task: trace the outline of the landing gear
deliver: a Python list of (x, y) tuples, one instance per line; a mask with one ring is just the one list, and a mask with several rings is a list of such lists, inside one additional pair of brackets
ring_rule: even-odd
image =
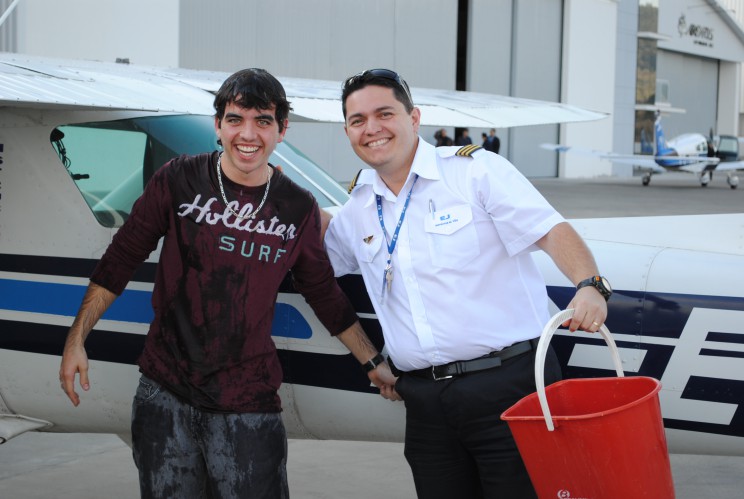
[(644, 186), (648, 186), (650, 182), (651, 178), (651, 173), (647, 173), (643, 175), (642, 180), (642, 185)]
[(707, 187), (712, 177), (710, 172), (706, 171), (701, 173), (700, 178), (700, 182), (702, 187)]
[(739, 179), (737, 175), (729, 173), (727, 177), (727, 182), (731, 189), (736, 189), (738, 185), (739, 181)]

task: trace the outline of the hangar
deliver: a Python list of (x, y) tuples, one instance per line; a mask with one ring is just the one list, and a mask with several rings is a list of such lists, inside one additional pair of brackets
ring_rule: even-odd
[[(244, 67), (264, 67), (276, 75), (339, 81), (367, 67), (389, 67), (398, 71), (412, 86), (467, 90), (563, 102), (610, 114), (610, 118), (589, 124), (550, 125), (499, 130), (503, 153), (529, 177), (589, 177), (601, 175), (632, 175), (632, 170), (590, 158), (561, 159), (537, 146), (544, 141), (630, 153), (640, 148), (640, 134), (654, 108), (668, 110), (665, 122), (668, 137), (683, 132), (740, 134), (742, 101), (741, 64), (744, 59), (743, 4), (737, 1), (699, 0), (465, 0), (281, 0), (216, 0), (209, 3), (185, 0), (132, 0), (124, 2), (33, 0), (0, 0), (0, 50), (53, 57), (130, 61), (139, 64), (231, 71)], [(296, 123), (287, 138), (325, 168), (341, 183), (348, 182), (362, 165), (349, 148), (341, 126)], [(432, 142), (434, 130), (423, 129), (422, 136)], [(484, 130), (470, 130), (471, 137), (478, 138)]]

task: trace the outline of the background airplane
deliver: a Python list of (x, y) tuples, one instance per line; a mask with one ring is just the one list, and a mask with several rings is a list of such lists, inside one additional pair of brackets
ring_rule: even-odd
[[(62, 346), (92, 270), (152, 172), (173, 155), (216, 148), (210, 93), (227, 75), (93, 63), (24, 59), (0, 55), (0, 376), (0, 439), (39, 427), (48, 431), (116, 433), (128, 440), (131, 399), (139, 375), (135, 363), (151, 318), (150, 300), (158, 251), (154, 252), (91, 334), (86, 345), (91, 361), (92, 388), (75, 409), (59, 389), (57, 377)], [(618, 343), (626, 374), (654, 376), (663, 382), (661, 398), (670, 452), (744, 455), (744, 286), (744, 216), (738, 215), (587, 220), (571, 220), (590, 246), (615, 289), (607, 324)], [(283, 403), (285, 424), (291, 437), (396, 441), (403, 438), (404, 407), (381, 399), (342, 344), (329, 336), (288, 281), (280, 293), (272, 332), (284, 370)], [(550, 109), (556, 121), (597, 118), (596, 114), (554, 104), (475, 95), (474, 102), (494, 102), (491, 112), (480, 108), (474, 118), (468, 93), (413, 89), (414, 98), (429, 105), (422, 114), (458, 116), (467, 127), (479, 122), (506, 123), (501, 113), (515, 117), (513, 124), (546, 121), (539, 109)], [(553, 341), (567, 377), (613, 376), (612, 362), (601, 338), (583, 334), (559, 334)], [(279, 145), (271, 161), (315, 195), (321, 207), (333, 210), (348, 199), (344, 189), (286, 141)], [(333, 120), (339, 116), (339, 83), (284, 80), (297, 114), (292, 119)], [(340, 279), (372, 340), (384, 349), (380, 328), (359, 275)], [(575, 289), (542, 253), (534, 254), (545, 275), (553, 313), (566, 307)]]
[[(706, 187), (711, 180), (713, 171), (727, 171), (727, 182), (731, 189), (736, 189), (740, 179), (734, 173), (738, 170), (744, 170), (744, 161), (722, 161), (715, 153), (712, 140), (699, 133), (688, 133), (677, 136), (670, 140), (666, 141), (661, 123), (661, 114), (657, 113), (654, 125), (656, 152), (651, 154), (632, 155), (578, 148), (557, 144), (543, 143), (540, 147), (562, 153), (573, 153), (593, 156), (616, 163), (632, 165), (638, 170), (644, 172), (641, 183), (645, 186), (649, 185), (652, 175), (672, 171), (681, 171), (698, 175), (701, 186)], [(650, 145), (642, 141), (642, 150), (651, 150)]]

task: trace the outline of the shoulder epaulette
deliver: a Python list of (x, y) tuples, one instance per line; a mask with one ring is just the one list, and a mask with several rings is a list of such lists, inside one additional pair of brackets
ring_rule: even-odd
[(466, 145), (457, 150), (458, 151), (454, 154), (458, 156), (472, 157), (473, 153), (478, 150), (483, 148), (481, 146), (473, 144), (469, 144), (471, 145)]
[(350, 194), (356, 186), (356, 184), (360, 175), (362, 171), (362, 169), (360, 169), (356, 175), (354, 177), (349, 185), (347, 193)]

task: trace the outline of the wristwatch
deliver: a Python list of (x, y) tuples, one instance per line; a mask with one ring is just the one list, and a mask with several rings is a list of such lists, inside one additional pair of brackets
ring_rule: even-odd
[(379, 365), (385, 361), (385, 359), (382, 355), (378, 353), (378, 354), (364, 364), (362, 365), (363, 371), (367, 373), (375, 369)]
[(576, 288), (578, 290), (582, 288), (587, 286), (591, 286), (595, 287), (604, 298), (608, 301), (612, 293), (612, 289), (608, 280), (603, 276), (596, 275), (579, 282)]

